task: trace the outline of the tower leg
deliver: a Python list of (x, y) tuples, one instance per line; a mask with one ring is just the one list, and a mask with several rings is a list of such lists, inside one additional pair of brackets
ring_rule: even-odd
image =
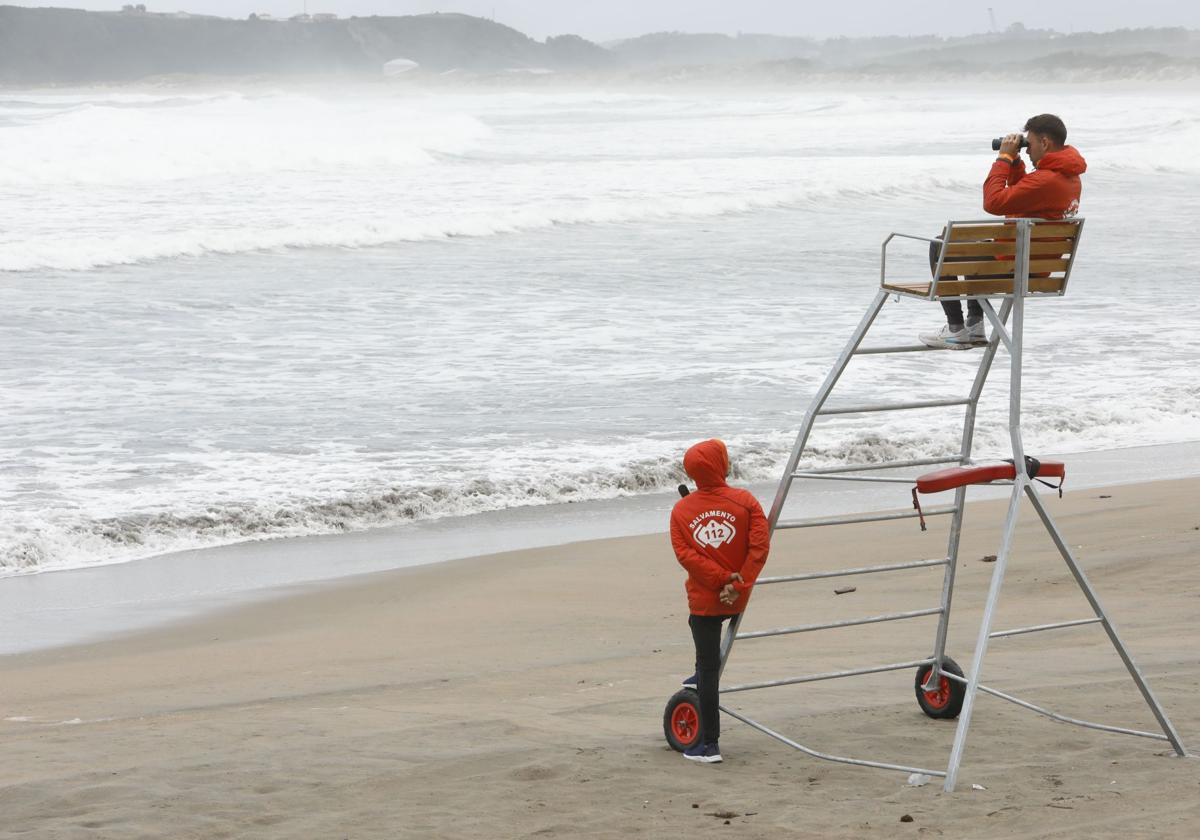
[(887, 299), (887, 293), (881, 289), (877, 294), (829, 372), (810, 405), (803, 420), (768, 516), (769, 524), (772, 534), (780, 516), (792, 483), (793, 477), (819, 411), (825, 403)]
[(1044, 525), (1097, 617), (1101, 619), (1101, 624), (1129, 673), (1158, 722), (1179, 757), (1187, 755), (1185, 748), (1175, 730), (1107, 615), (1088, 579), (1078, 564), (1034, 488), (1027, 484), (1025, 491)]
[[(925, 685), (926, 690), (933, 690), (939, 685), (947, 638), (960, 540), (965, 512), (966, 486), (956, 489), (955, 500), (955, 512), (952, 518), (947, 546), (947, 564), (944, 575), (940, 606), (941, 610), (935, 637), (933, 654), (934, 662)], [(997, 330), (983, 353), (969, 396), (970, 401), (965, 412), (960, 451), (960, 464), (966, 465), (970, 462), (978, 403), (997, 352), (1000, 341), (998, 331), (1006, 324), (1012, 308), (1012, 300), (1005, 300), (998, 315), (988, 301), (984, 299), (985, 310), (995, 319)]]
[[(797, 468), (818, 413), (827, 399), (888, 298), (888, 294), (882, 288), (877, 293), (811, 403), (803, 420), (768, 516), (769, 527), (772, 534), (781, 514)], [(722, 673), (730, 654), (741, 619), (740, 614), (730, 621), (722, 641), (720, 652)]]
[(963, 705), (958, 718), (956, 731), (943, 789), (947, 792), (953, 792), (955, 786), (979, 684), (982, 666), (990, 638), (991, 628), (1011, 549), (1021, 501), (1021, 481), (1019, 477), (1014, 484), (1003, 531), (1001, 544), (993, 572), (971, 667), (967, 676), (967, 686)]

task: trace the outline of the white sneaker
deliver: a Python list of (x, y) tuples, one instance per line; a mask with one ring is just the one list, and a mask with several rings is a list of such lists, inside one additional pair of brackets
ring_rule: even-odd
[(937, 333), (923, 333), (919, 335), (920, 341), (927, 346), (942, 349), (967, 350), (973, 346), (968, 329), (964, 327), (953, 332), (948, 324), (944, 324)]
[(972, 345), (983, 345), (988, 343), (985, 324), (982, 319), (973, 324), (967, 324), (965, 328), (966, 330), (968, 339)]

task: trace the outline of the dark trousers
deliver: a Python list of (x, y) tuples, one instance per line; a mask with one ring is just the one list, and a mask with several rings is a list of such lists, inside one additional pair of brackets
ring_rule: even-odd
[(715, 616), (704, 616), (692, 614), (688, 617), (696, 652), (697, 689), (699, 696), (701, 724), (701, 744), (714, 744), (718, 742), (720, 734), (719, 706), (720, 646), (723, 622), (735, 617), (731, 615)]
[[(955, 330), (960, 329), (964, 326), (963, 310), (960, 300), (943, 300), (940, 301), (947, 319), (947, 323)], [(978, 300), (968, 300), (967, 314), (969, 319), (973, 322), (983, 318), (983, 309)], [(935, 271), (941, 251), (941, 243), (931, 241), (929, 251), (929, 259), (931, 274)], [(954, 261), (954, 257), (947, 257), (948, 262)], [(959, 258), (963, 259), (987, 259), (985, 258)]]

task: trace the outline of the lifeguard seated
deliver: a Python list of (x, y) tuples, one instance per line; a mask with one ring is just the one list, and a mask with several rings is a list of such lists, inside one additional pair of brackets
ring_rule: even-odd
[[(1067, 129), (1060, 118), (1050, 113), (1029, 118), (1024, 127), (1025, 135), (1014, 133), (1005, 137), (983, 185), (983, 207), (986, 212), (1012, 218), (1067, 219), (1078, 213), (1081, 193), (1080, 175), (1086, 171), (1086, 162), (1074, 147), (1066, 145)], [(969, 299), (965, 322), (960, 300), (941, 300), (947, 321), (939, 331), (919, 334), (920, 341), (930, 347), (964, 350), (987, 343), (982, 306), (977, 299)], [(936, 241), (930, 244), (930, 269), (936, 271), (942, 246)], [(1027, 173), (1019, 151), (1026, 144), (1035, 172)], [(1005, 259), (1001, 257), (976, 256), (965, 258), (972, 260)], [(953, 278), (944, 267), (941, 275)], [(945, 263), (960, 258), (947, 256)]]

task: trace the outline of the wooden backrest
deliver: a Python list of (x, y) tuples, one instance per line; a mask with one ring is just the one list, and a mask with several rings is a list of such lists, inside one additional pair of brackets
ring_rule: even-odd
[[(1016, 219), (999, 222), (950, 222), (943, 234), (944, 246), (938, 274), (937, 295), (978, 293), (1011, 294), (1015, 278), (1018, 228)], [(1030, 222), (1029, 261), (1029, 291), (1037, 293), (1063, 293), (1082, 230), (1083, 219), (1066, 220)]]

